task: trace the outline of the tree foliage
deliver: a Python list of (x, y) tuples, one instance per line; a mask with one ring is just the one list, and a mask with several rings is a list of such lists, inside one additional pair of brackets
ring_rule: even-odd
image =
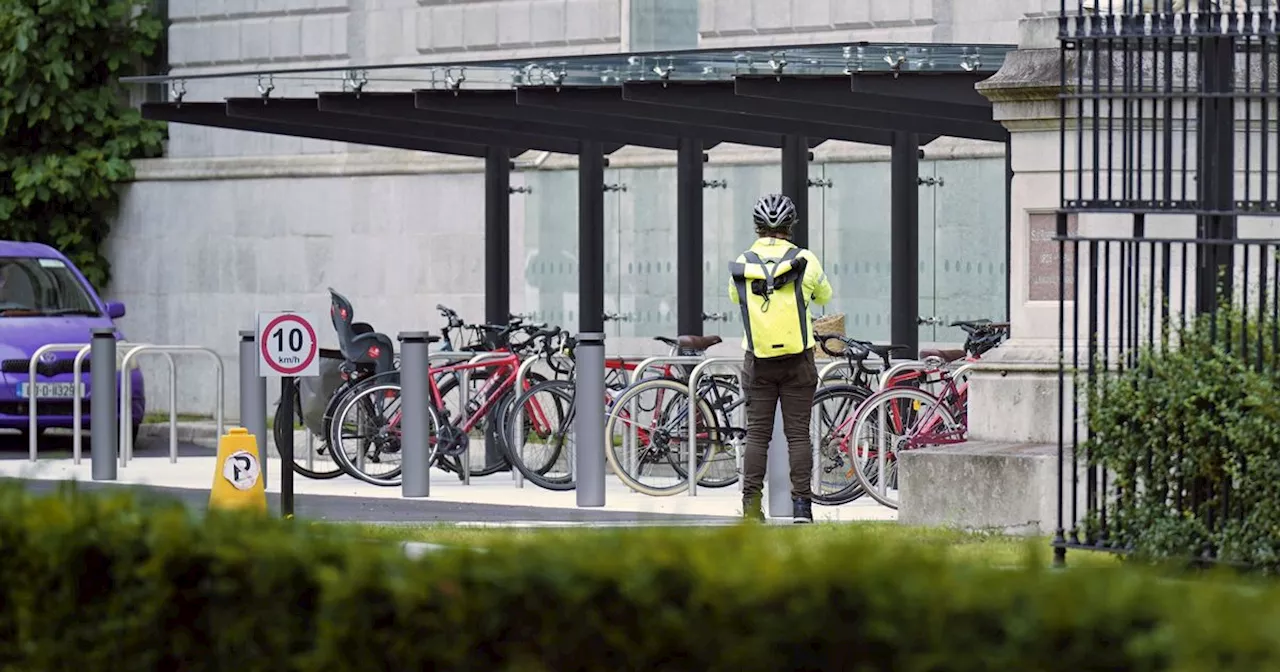
[(131, 160), (160, 155), (165, 127), (142, 119), (138, 111), (130, 107), (117, 78), (135, 73), (142, 58), (155, 52), (164, 26), (139, 0), (0, 0), (0, 236), (6, 239), (44, 242), (66, 253), (96, 287), (103, 288), (109, 280), (109, 265), (101, 249), (120, 200), (117, 185), (134, 177)]

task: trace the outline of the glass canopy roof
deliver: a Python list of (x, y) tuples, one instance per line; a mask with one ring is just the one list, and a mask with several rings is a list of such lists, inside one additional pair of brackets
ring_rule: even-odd
[(996, 72), (1013, 45), (872, 43), (850, 43), (636, 53), (483, 61), (421, 62), (378, 65), (239, 71), (211, 74), (175, 74), (122, 78), (125, 83), (170, 83), (174, 96), (185, 94), (187, 84), (202, 80), (221, 80), (218, 95), (309, 95), (315, 91), (353, 90), (370, 91), (444, 88), (497, 89), (524, 86), (615, 86), (628, 81), (730, 81), (737, 75), (847, 75), (863, 72)]

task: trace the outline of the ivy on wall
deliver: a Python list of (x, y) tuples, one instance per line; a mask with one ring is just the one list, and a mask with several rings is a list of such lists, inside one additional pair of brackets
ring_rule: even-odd
[(142, 59), (155, 52), (163, 31), (162, 22), (137, 0), (0, 0), (0, 239), (44, 242), (68, 255), (96, 288), (106, 287), (111, 271), (102, 249), (119, 201), (118, 185), (133, 178), (132, 159), (158, 156), (163, 149), (164, 125), (142, 119), (140, 113), (131, 107), (117, 78), (135, 73)]

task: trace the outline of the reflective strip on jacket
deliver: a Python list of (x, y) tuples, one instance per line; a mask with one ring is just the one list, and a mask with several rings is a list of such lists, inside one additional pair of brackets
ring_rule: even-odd
[[(812, 318), (807, 308), (810, 303), (824, 305), (828, 303), (832, 295), (832, 287), (816, 255), (804, 248), (799, 248), (791, 242), (780, 238), (764, 237), (756, 240), (747, 252), (753, 252), (766, 261), (782, 259), (790, 249), (799, 249), (796, 258), (805, 261), (804, 275), (801, 287), (804, 304), (802, 311), (805, 331), (801, 335), (801, 351), (813, 346)], [(765, 299), (748, 291), (746, 308), (750, 314), (759, 314)], [(767, 349), (760, 347), (753, 348), (747, 334), (752, 326), (744, 324), (743, 349), (763, 357), (769, 356)], [(740, 296), (734, 280), (731, 276), (728, 288), (730, 301), (741, 306)], [(737, 257), (735, 264), (746, 264), (745, 252)], [(793, 346), (785, 350), (797, 350)], [(781, 291), (792, 291), (789, 287)]]

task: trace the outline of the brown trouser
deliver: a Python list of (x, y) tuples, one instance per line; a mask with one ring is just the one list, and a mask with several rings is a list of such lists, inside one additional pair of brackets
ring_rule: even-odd
[(745, 367), (747, 431), (744, 459), (744, 496), (762, 494), (766, 471), (768, 447), (774, 430), (775, 411), (780, 401), (784, 431), (788, 445), (792, 498), (811, 499), (812, 443), (810, 432), (811, 409), (818, 381), (814, 351), (810, 349), (803, 353), (772, 358), (757, 358), (750, 352), (746, 353), (744, 363)]

